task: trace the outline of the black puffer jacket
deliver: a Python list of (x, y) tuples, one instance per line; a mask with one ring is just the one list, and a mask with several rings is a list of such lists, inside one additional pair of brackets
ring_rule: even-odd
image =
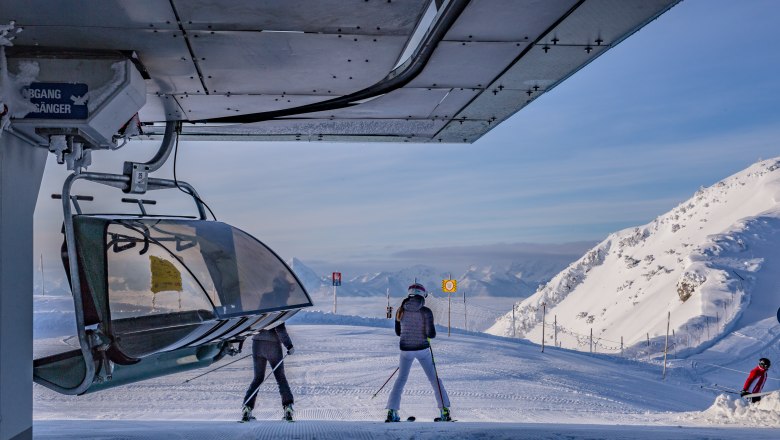
[(424, 306), (424, 298), (419, 295), (414, 295), (405, 299), (402, 304), (403, 315), (400, 321), (395, 320), (395, 332), (400, 338), (400, 349), (404, 351), (415, 351), (429, 348), (430, 346), (428, 339), (436, 337), (433, 315), (430, 309)]
[(283, 323), (269, 330), (262, 330), (253, 336), (253, 341), (263, 341), (280, 343), (285, 346), (288, 350), (292, 348), (293, 344), (287, 332), (285, 324)]

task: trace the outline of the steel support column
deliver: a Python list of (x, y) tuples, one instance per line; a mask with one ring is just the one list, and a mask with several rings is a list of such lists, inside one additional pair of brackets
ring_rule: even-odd
[(1, 132), (0, 137), (0, 440), (32, 439), (32, 365), (33, 353), (32, 340), (33, 296), (33, 216), (48, 151), (42, 148), (35, 147), (9, 132)]

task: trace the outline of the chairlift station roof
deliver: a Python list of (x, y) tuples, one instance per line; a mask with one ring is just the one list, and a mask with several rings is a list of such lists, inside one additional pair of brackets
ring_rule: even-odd
[(132, 59), (146, 81), (147, 101), (139, 113), (146, 135), (161, 135), (163, 121), (184, 120), (183, 138), (210, 140), (366, 141), (471, 143), (634, 32), (676, 4), (679, 0), (306, 0), (168, 0), (90, 0), (75, 3), (29, 0), (6, 2), (0, 9), (0, 23), (15, 22), (21, 29), (8, 52), (37, 50), (118, 51)]

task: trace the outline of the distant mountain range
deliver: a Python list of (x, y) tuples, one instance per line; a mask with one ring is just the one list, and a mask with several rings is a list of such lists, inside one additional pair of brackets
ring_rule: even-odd
[[(473, 266), (460, 275), (452, 274), (458, 282), (458, 291), (464, 291), (473, 296), (497, 296), (523, 298), (535, 292), (538, 286), (548, 281), (570, 263), (574, 257), (570, 255), (520, 255), (517, 261), (503, 267), (495, 266)], [(342, 284), (339, 288), (339, 295), (350, 296), (384, 296), (389, 288), (394, 297), (405, 292), (408, 286), (415, 281), (422, 283), (430, 291), (441, 291), (442, 280), (449, 278), (450, 274), (425, 265), (416, 265), (397, 271), (384, 271), (350, 276), (343, 274)], [(333, 288), (330, 275), (319, 275), (296, 257), (288, 263), (309, 292), (313, 293)]]

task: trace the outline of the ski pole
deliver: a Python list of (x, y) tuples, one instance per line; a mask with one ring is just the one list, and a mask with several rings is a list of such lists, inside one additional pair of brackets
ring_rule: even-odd
[(255, 389), (248, 398), (244, 401), (243, 406), (246, 406), (248, 402), (252, 399), (259, 390), (260, 386), (267, 381), (271, 375), (272, 374), (273, 374), (278, 367), (281, 366), (288, 354), (289, 353), (285, 353), (282, 358), (277, 365), (272, 368), (271, 372), (268, 373), (263, 380)]
[(371, 399), (375, 398), (378, 394), (387, 384), (389, 382), (399, 369), (401, 367), (397, 367), (387, 380), (384, 383), (372, 396)]
[(184, 381), (183, 383), (187, 383), (201, 377), (218, 370), (222, 368), (244, 359), (253, 355), (251, 353), (240, 358), (215, 368), (199, 375)]
[(701, 384), (700, 388), (705, 389), (718, 391), (725, 392), (733, 394), (742, 394), (738, 391), (721, 387), (710, 387), (702, 385)]
[(437, 369), (436, 367), (435, 360), (432, 349), (432, 345), (430, 342), (430, 338), (428, 338), (429, 345), (429, 349), (431, 354), (433, 367), (434, 367), (434, 371), (441, 402), (443, 408), (445, 405), (443, 399), (443, 394), (442, 394), (440, 381), (438, 377)]

